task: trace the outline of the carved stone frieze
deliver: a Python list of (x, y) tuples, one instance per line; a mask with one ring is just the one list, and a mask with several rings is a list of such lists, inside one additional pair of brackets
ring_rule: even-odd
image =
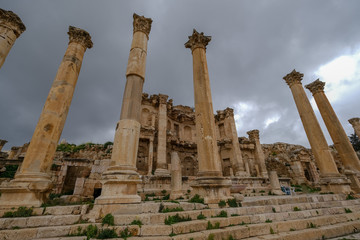
[(309, 84), (305, 85), (306, 88), (310, 90), (313, 95), (320, 92), (324, 92), (324, 90), (325, 82), (323, 82), (318, 79), (313, 82)]
[(140, 16), (135, 13), (133, 15), (133, 31), (134, 33), (138, 31), (144, 32), (147, 36), (148, 37), (151, 30), (152, 19), (150, 18), (145, 18), (144, 16)]
[(3, 9), (0, 8), (0, 25), (4, 25), (12, 29), (17, 37), (19, 37), (26, 29), (26, 28), (22, 21), (18, 16), (18, 15), (14, 13), (11, 11), (7, 11)]
[(69, 26), (69, 33), (68, 31), (69, 39), (69, 43), (74, 42), (81, 44), (86, 48), (92, 48), (93, 44), (90, 34), (86, 31), (82, 29), (71, 26)]
[(197, 48), (202, 48), (206, 49), (206, 47), (211, 40), (211, 36), (205, 36), (203, 32), (200, 33), (193, 29), (193, 33), (192, 36), (188, 36), (189, 40), (185, 43), (185, 47), (187, 48), (191, 48), (192, 51)]
[(305, 74), (303, 74), (299, 72), (298, 72), (294, 69), (292, 72), (283, 77), (283, 78), (289, 86), (290, 87), (294, 84), (301, 84), (302, 79), (304, 75)]

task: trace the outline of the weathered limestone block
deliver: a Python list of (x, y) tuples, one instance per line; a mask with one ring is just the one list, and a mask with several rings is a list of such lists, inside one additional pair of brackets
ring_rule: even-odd
[(141, 236), (154, 236), (169, 235), (172, 231), (172, 226), (166, 225), (143, 225), (141, 228), (141, 233), (140, 231)]

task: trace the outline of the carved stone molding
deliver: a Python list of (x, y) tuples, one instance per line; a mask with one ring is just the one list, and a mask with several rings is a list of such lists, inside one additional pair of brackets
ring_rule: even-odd
[(200, 33), (193, 29), (193, 33), (192, 36), (188, 36), (189, 40), (185, 43), (185, 47), (187, 48), (191, 48), (192, 51), (197, 48), (202, 48), (206, 49), (206, 47), (211, 40), (211, 36), (205, 36), (203, 32)]
[(360, 118), (356, 117), (357, 118), (352, 118), (347, 121), (353, 126), (360, 125)]
[(92, 40), (91, 42), (91, 37), (89, 33), (86, 31), (82, 29), (71, 26), (69, 26), (69, 33), (68, 31), (69, 39), (69, 43), (74, 42), (81, 44), (86, 48), (92, 48), (93, 44)]
[(147, 36), (148, 37), (151, 30), (152, 19), (150, 18), (145, 18), (144, 16), (140, 16), (135, 13), (133, 15), (133, 33), (137, 32), (138, 31), (144, 32)]
[(294, 69), (292, 72), (283, 77), (283, 78), (289, 86), (290, 87), (294, 84), (301, 84), (302, 79), (304, 75), (305, 74), (303, 74), (299, 72), (298, 72)]
[(252, 141), (256, 139), (259, 139), (259, 130), (255, 129), (253, 130), (247, 132), (247, 133), (249, 136), (249, 140)]
[(324, 90), (325, 82), (323, 82), (318, 79), (313, 82), (309, 84), (305, 85), (306, 88), (310, 90), (313, 95), (320, 92), (324, 92)]
[(4, 25), (12, 29), (17, 37), (19, 37), (26, 29), (26, 28), (21, 19), (16, 14), (11, 11), (7, 11), (3, 9), (0, 8), (0, 25)]

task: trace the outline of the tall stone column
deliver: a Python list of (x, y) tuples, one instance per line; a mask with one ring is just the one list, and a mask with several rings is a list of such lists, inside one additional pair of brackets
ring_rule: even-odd
[(103, 173), (103, 186), (101, 196), (96, 199), (96, 204), (127, 203), (133, 203), (140, 202), (141, 198), (137, 193), (137, 184), (141, 182), (137, 172), (136, 165), (140, 128), (141, 105), (143, 86), (145, 78), (145, 68), (146, 62), (148, 37), (151, 29), (152, 20), (138, 15), (134, 13), (133, 18), (133, 38), (127, 66), (126, 77), (126, 84), (123, 99), (120, 120), (117, 124), (110, 166), (107, 171)]
[(348, 120), (350, 124), (351, 124), (355, 131), (355, 132), (360, 139), (360, 118), (352, 118)]
[(278, 195), (284, 195), (284, 193), (282, 192), (280, 184), (277, 173), (276, 171), (270, 171), (269, 178), (271, 190), (272, 193)]
[(52, 186), (49, 172), (66, 119), (73, 95), (80, 71), (84, 54), (87, 48), (91, 48), (93, 44), (89, 33), (81, 29), (69, 26), (69, 44), (59, 68), (36, 127), (25, 157), (18, 174), (16, 174), (15, 179), (10, 183), (10, 187), (5, 189), (1, 189), (2, 195), (0, 201), (0, 206), (41, 206)]
[(27, 29), (21, 20), (16, 14), (11, 11), (7, 11), (0, 8), (0, 69), (2, 66), (7, 56), (15, 42), (18, 37)]
[(181, 164), (180, 159), (177, 152), (173, 151), (172, 153), (171, 151), (171, 188), (170, 199), (174, 200), (180, 197), (182, 197), (183, 193), (182, 192), (182, 183)]
[(166, 140), (167, 132), (166, 134), (167, 126), (167, 101), (168, 97), (167, 95), (159, 94), (159, 105), (158, 126), (158, 134), (157, 155), (157, 164), (155, 172), (155, 175), (168, 175), (170, 174), (167, 166), (166, 155), (166, 144), (167, 144)]
[(198, 32), (194, 29), (192, 36), (189, 36), (189, 40), (185, 43), (185, 47), (191, 49), (193, 58), (193, 73), (194, 87), (195, 109), (195, 116), (197, 140), (197, 145), (199, 168), (198, 175), (194, 185), (192, 186), (194, 190), (193, 193), (203, 196), (206, 203), (218, 203), (220, 200), (225, 199), (230, 196), (230, 180), (222, 176), (222, 168), (215, 133), (215, 122), (211, 94), (210, 84), (206, 58), (206, 45), (210, 42), (211, 37)]
[(153, 138), (150, 138), (149, 142), (149, 146), (148, 161), (148, 171), (147, 175), (152, 175), (153, 161), (153, 148), (154, 150), (153, 144), (153, 140), (154, 142)]
[(247, 133), (249, 136), (249, 140), (255, 142), (255, 147), (254, 151), (255, 155), (255, 159), (259, 167), (260, 175), (265, 178), (269, 177), (268, 176), (268, 174), (265, 163), (265, 156), (264, 154), (260, 143), (259, 130), (255, 129), (255, 130), (248, 131)]
[(288, 74), (283, 78), (290, 88), (301, 119), (318, 167), (320, 170), (322, 189), (323, 191), (340, 192), (350, 192), (349, 183), (339, 173), (325, 138), (309, 101), (306, 95), (303, 87), (301, 83), (304, 74), (294, 71)]
[(342, 162), (347, 170), (348, 171), (353, 171), (360, 172), (360, 162), (354, 149), (350, 142), (348, 137), (341, 124), (329, 101), (324, 92), (325, 83), (317, 79), (317, 80), (305, 86), (305, 87), (311, 91), (315, 100), (321, 115), (332, 139), (335, 147), (338, 152)]

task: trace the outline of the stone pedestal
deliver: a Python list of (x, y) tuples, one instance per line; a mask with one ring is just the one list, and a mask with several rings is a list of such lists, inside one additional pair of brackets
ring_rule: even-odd
[(82, 63), (83, 57), (86, 49), (92, 47), (91, 37), (88, 32), (81, 29), (69, 26), (69, 44), (54, 81), (36, 127), (25, 157), (23, 162), (19, 171), (11, 182), (9, 187), (5, 189), (0, 189), (2, 193), (0, 200), (0, 206), (40, 206), (46, 198), (52, 187), (52, 184), (49, 172), (56, 150), (57, 144), (60, 138), (65, 122), (71, 102)]
[(278, 195), (284, 195), (284, 192), (281, 191), (280, 183), (278, 177), (277, 172), (275, 171), (270, 171), (269, 177), (271, 190), (272, 193)]
[(133, 16), (133, 38), (127, 66), (126, 77), (126, 81), (121, 112), (120, 119), (116, 127), (113, 149), (110, 166), (107, 171), (103, 173), (102, 179), (103, 185), (101, 196), (96, 199), (95, 204), (101, 204), (124, 203), (139, 203), (141, 199), (137, 192), (137, 184), (141, 182), (139, 174), (137, 172), (136, 164), (140, 131), (140, 125), (141, 105), (143, 85), (145, 78), (145, 70), (147, 51), (147, 46), (148, 36), (150, 32), (152, 20), (135, 14)]
[(309, 101), (306, 95), (301, 83), (304, 74), (294, 71), (288, 74), (283, 78), (291, 89), (301, 120), (307, 136), (318, 167), (320, 170), (320, 183), (322, 187), (322, 191), (327, 191), (339, 193), (348, 192), (350, 188), (349, 183), (344, 176), (340, 175), (325, 138)]
[(167, 116), (167, 101), (168, 97), (167, 95), (159, 94), (159, 104), (158, 135), (157, 156), (157, 163), (155, 173), (155, 175), (169, 175), (170, 173), (167, 167), (166, 156), (166, 144)]
[(250, 141), (256, 142), (255, 143), (255, 159), (258, 164), (259, 169), (260, 173), (260, 176), (266, 178), (268, 177), (268, 174), (265, 163), (265, 156), (262, 149), (260, 142), (259, 134), (259, 130), (255, 129), (255, 130), (248, 131), (247, 133), (249, 136)]
[(208, 71), (206, 57), (206, 47), (212, 38), (201, 33), (199, 33), (194, 29), (192, 36), (189, 36), (189, 40), (184, 47), (192, 49), (193, 63), (194, 97), (195, 99), (195, 112), (196, 130), (199, 170), (197, 178), (193, 186), (193, 194), (198, 194), (205, 198), (205, 203), (216, 203), (220, 200), (230, 198), (230, 187), (231, 183), (230, 179), (224, 178), (222, 175), (222, 168), (215, 133), (215, 122), (211, 95), (211, 91)]
[(177, 151), (176, 153), (175, 151), (171, 153), (171, 188), (170, 199), (174, 200), (180, 197), (182, 197), (183, 193), (182, 192), (182, 182), (181, 165), (179, 157)]
[(336, 114), (326, 96), (324, 90), (325, 82), (322, 82), (318, 79), (312, 83), (304, 86), (311, 91), (318, 107), (321, 115), (329, 132), (332, 139), (335, 147), (338, 153), (343, 164), (348, 171), (356, 171), (358, 174), (360, 170), (360, 162), (354, 149)]
[(360, 138), (360, 118), (352, 118), (348, 120), (350, 124), (351, 124), (355, 131), (356, 135)]
[(2, 66), (7, 56), (10, 51), (16, 40), (26, 29), (25, 25), (23, 24), (21, 20), (16, 14), (11, 11), (7, 11), (0, 8), (0, 69)]

